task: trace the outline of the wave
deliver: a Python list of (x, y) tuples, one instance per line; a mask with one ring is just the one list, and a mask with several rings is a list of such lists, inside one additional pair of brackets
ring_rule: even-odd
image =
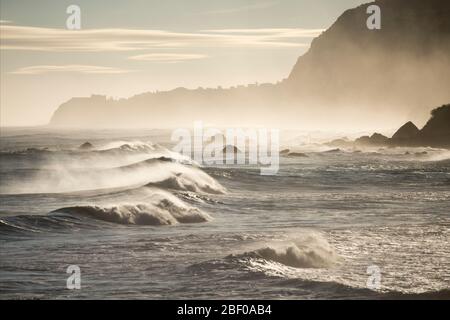
[(163, 180), (156, 182), (152, 182), (146, 185), (151, 186), (158, 187), (164, 189), (168, 189), (197, 192), (196, 193), (202, 192), (214, 194), (222, 194), (226, 192), (216, 181), (212, 179), (207, 179), (210, 181), (198, 181), (191, 179), (188, 175), (181, 173), (174, 174), (176, 175)]
[(190, 160), (181, 155), (177, 154), (171, 155), (166, 155), (156, 154), (151, 157), (147, 157), (146, 159), (129, 164), (124, 165), (113, 168), (111, 169), (131, 170), (136, 168), (154, 164), (167, 162), (168, 163), (172, 162), (173, 163), (178, 163), (188, 165), (193, 165), (198, 166)]
[(12, 194), (60, 193), (65, 193), (94, 190), (137, 187), (142, 186), (157, 186), (161, 188), (218, 194), (227, 192), (216, 180), (197, 167), (188, 163), (179, 160), (177, 156), (168, 156), (154, 157), (135, 163), (107, 169), (89, 168), (78, 170), (67, 168), (63, 162), (51, 170), (44, 170), (32, 171), (20, 179), (8, 178), (8, 183), (2, 186), (2, 194)]
[(327, 268), (333, 266), (338, 260), (338, 256), (328, 242), (318, 234), (313, 233), (306, 236), (297, 238), (291, 241), (275, 242), (264, 247), (235, 256), (237, 257), (262, 259), (282, 264), (283, 265), (296, 268)]
[(87, 216), (96, 219), (119, 224), (130, 225), (150, 225), (154, 226), (173, 225), (180, 223), (197, 223), (211, 221), (211, 217), (207, 214), (196, 208), (185, 206), (181, 206), (167, 199), (155, 204), (144, 203), (140, 204), (125, 204), (106, 206), (96, 206), (98, 205), (69, 207), (58, 209), (54, 212), (64, 213)]
[(156, 150), (160, 148), (160, 146), (156, 144), (152, 144), (151, 142), (143, 142), (138, 140), (136, 141), (127, 141), (122, 140), (118, 141), (113, 141), (94, 149), (95, 150), (100, 151), (117, 150), (130, 151), (151, 152)]
[[(88, 144), (90, 147), (72, 146), (33, 147), (21, 150), (0, 150), (0, 165), (11, 170), (22, 170), (26, 169), (43, 170), (82, 170), (87, 168), (92, 169), (105, 169), (118, 167), (127, 165), (152, 158), (169, 157), (184, 163), (189, 163), (189, 159), (171, 151), (161, 146), (148, 143), (138, 142), (124, 143), (127, 141), (119, 141), (116, 148), (96, 148), (87, 142), (82, 145)], [(113, 143), (110, 147), (114, 147), (117, 143)]]
[[(115, 141), (104, 144), (100, 146), (96, 146), (88, 141), (80, 145), (72, 146), (74, 145), (68, 145), (60, 147), (51, 146), (31, 147), (23, 149), (4, 150), (0, 150), (0, 155), (15, 154), (19, 155), (22, 154), (38, 154), (42, 153), (46, 154), (51, 153), (78, 153), (95, 153), (111, 151), (139, 152), (143, 152), (147, 153), (160, 150), (164, 150), (166, 149), (158, 144), (152, 144), (151, 142), (133, 141), (128, 141), (123, 140), (119, 141)], [(90, 147), (86, 147), (87, 144)]]
[(68, 215), (58, 215), (26, 215), (10, 216), (0, 219), (0, 235), (5, 236), (23, 236), (29, 234), (36, 234), (49, 232), (53, 233), (74, 230), (90, 228), (96, 228), (99, 227), (81, 220), (76, 217)]
[(33, 147), (31, 147), (29, 148), (18, 150), (1, 150), (0, 153), (1, 156), (10, 155), (29, 155), (45, 153), (49, 153), (54, 152), (59, 150), (50, 149), (46, 147), (37, 148)]
[(303, 234), (292, 237), (286, 241), (272, 241), (268, 244), (261, 245), (259, 241), (254, 243), (250, 246), (238, 253), (233, 253), (228, 255), (221, 259), (216, 259), (194, 264), (189, 267), (189, 270), (195, 273), (202, 272), (212, 272), (217, 269), (226, 270), (236, 270), (247, 272), (249, 278), (260, 275), (266, 276), (273, 276), (285, 278), (284, 275), (292, 271), (299, 269), (323, 269), (332, 267), (339, 263), (341, 259), (335, 252), (335, 251), (322, 235), (316, 232), (305, 230)]
[(161, 177), (160, 179), (155, 179), (147, 183), (146, 186), (151, 187), (157, 187), (163, 189), (189, 191), (199, 193), (222, 194), (226, 193), (226, 189), (222, 186), (213, 178), (199, 168), (183, 161), (181, 163), (179, 158), (165, 157), (156, 158), (150, 159), (137, 163), (118, 168), (123, 171), (131, 171), (151, 167), (158, 169)]
[(268, 247), (257, 250), (256, 251), (244, 254), (244, 256), (248, 256), (277, 262), (291, 267), (300, 268), (322, 268), (329, 267), (331, 264), (328, 255), (322, 255), (314, 251), (310, 250), (305, 251), (304, 249), (298, 247), (298, 246), (294, 244), (283, 248), (278, 248)]
[(211, 221), (212, 217), (207, 213), (193, 206), (188, 204), (169, 192), (157, 189), (143, 188), (134, 190), (130, 193), (122, 193), (128, 199), (142, 199), (142, 201), (129, 202), (119, 202), (115, 204), (108, 202), (111, 197), (102, 200), (98, 200), (91, 204), (87, 202), (79, 205), (59, 208), (46, 214), (24, 214), (3, 216), (0, 220), (0, 236), (24, 236), (32, 234), (69, 232), (77, 230), (94, 229), (104, 229), (104, 225), (99, 224), (100, 221), (123, 225), (145, 225), (158, 226), (182, 224), (199, 223)]
[(196, 223), (207, 222), (212, 220), (211, 216), (197, 208), (189, 205), (168, 192), (157, 189), (146, 189), (139, 193), (145, 201), (133, 203), (126, 202), (117, 204), (84, 205), (61, 208), (51, 212), (69, 214), (76, 217), (82, 216), (114, 223), (126, 225), (152, 225), (156, 226), (169, 225), (174, 225), (180, 223)]
[[(408, 293), (395, 290), (378, 291), (369, 289), (363, 285), (357, 285), (343, 282), (339, 279), (334, 279), (325, 277), (313, 279), (303, 278), (299, 275), (295, 277), (284, 277), (283, 274), (289, 267), (272, 261), (257, 259), (266, 262), (266, 267), (261, 262), (259, 270), (250, 264), (256, 259), (249, 260), (245, 258), (234, 256), (229, 256), (224, 259), (212, 260), (190, 265), (186, 270), (196, 276), (203, 275), (207, 276), (221, 271), (226, 272), (227, 276), (226, 280), (230, 282), (251, 282), (258, 283), (269, 280), (272, 286), (276, 288), (274, 299), (279, 297), (281, 293), (291, 294), (293, 290), (305, 295), (303, 297), (310, 299), (350, 299), (407, 300), (423, 299), (436, 300), (450, 300), (450, 289), (423, 291), (425, 292)], [(319, 269), (310, 270), (304, 269), (307, 274), (310, 271), (319, 271)], [(267, 272), (263, 269), (267, 267), (271, 269), (271, 272)], [(266, 296), (270, 293), (265, 292)]]

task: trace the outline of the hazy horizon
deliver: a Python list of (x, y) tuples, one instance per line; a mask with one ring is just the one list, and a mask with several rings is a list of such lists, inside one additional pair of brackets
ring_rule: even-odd
[[(0, 300), (129, 300), (150, 300), (171, 318), (280, 317), (283, 310), (295, 314), (302, 307), (291, 303), (285, 309), (283, 300), (450, 300), (450, 205), (450, 0), (129, 0), (0, 0), (0, 283)], [(170, 305), (157, 302), (170, 299)]]
[[(191, 88), (204, 87), (213, 88), (219, 86), (226, 88), (237, 85), (256, 83), (275, 83), (287, 77), (298, 57), (306, 52), (312, 39), (333, 23), (342, 12), (367, 1), (353, 0), (337, 1), (290, 1), (244, 1), (240, 0), (224, 2), (198, 1), (188, 3), (174, 0), (163, 3), (152, 1), (137, 1), (115, 4), (113, 8), (103, 1), (81, 1), (77, 3), (81, 9), (81, 30), (66, 30), (67, 9), (71, 1), (42, 1), (38, 7), (32, 1), (2, 0), (0, 17), (1, 39), (1, 108), (0, 126), (45, 126), (58, 106), (73, 97), (85, 97), (94, 94), (100, 94), (115, 98), (125, 98), (145, 92), (164, 91), (182, 87)], [(73, 37), (73, 32), (78, 32), (79, 38)]]

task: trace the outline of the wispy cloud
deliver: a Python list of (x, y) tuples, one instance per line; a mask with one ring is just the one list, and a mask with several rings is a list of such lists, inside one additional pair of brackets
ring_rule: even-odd
[(199, 32), (185, 33), (157, 30), (115, 29), (97, 29), (75, 30), (9, 25), (1, 25), (0, 26), (2, 38), (0, 49), (5, 50), (26, 50), (60, 52), (93, 52), (145, 50), (167, 48), (184, 48), (188, 47), (205, 48), (237, 47), (252, 48), (297, 47), (308, 46), (310, 41), (305, 41), (305, 38), (311, 38), (318, 35), (323, 30), (315, 29), (242, 29), (212, 30)]
[(256, 10), (270, 8), (278, 4), (279, 1), (271, 1), (267, 2), (263, 2), (236, 7), (224, 8), (225, 9), (211, 10), (210, 10), (198, 13), (202, 15), (219, 14), (225, 14), (242, 12)]
[(222, 29), (204, 30), (203, 32), (213, 33), (220, 34), (228, 34), (232, 35), (234, 34), (245, 35), (250, 36), (255, 35), (263, 37), (267, 40), (274, 39), (281, 40), (279, 39), (293, 38), (291, 39), (300, 38), (311, 38), (316, 37), (322, 33), (326, 29), (313, 29), (291, 28), (260, 28), (256, 29)]
[(165, 53), (152, 53), (148, 54), (137, 55), (129, 57), (129, 59), (134, 60), (157, 62), (173, 63), (186, 61), (191, 60), (195, 60), (207, 58), (207, 55), (199, 54)]
[(98, 66), (86, 65), (40, 65), (34, 66), (24, 67), (11, 72), (12, 74), (25, 75), (34, 75), (48, 73), (56, 73), (54, 72), (63, 73), (69, 73), (92, 74), (120, 74), (130, 72), (129, 70), (120, 69), (111, 67)]

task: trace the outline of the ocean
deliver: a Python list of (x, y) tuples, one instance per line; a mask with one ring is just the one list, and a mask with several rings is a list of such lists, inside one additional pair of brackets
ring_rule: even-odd
[[(0, 147), (0, 299), (333, 299), (450, 298), (450, 151), (427, 148), (334, 149), (317, 143), (303, 143), (293, 138), (281, 146), (299, 153), (291, 156), (281, 155), (278, 175), (261, 176), (259, 167), (247, 165), (202, 166), (171, 150), (170, 132), (162, 130), (61, 130), (42, 128), (2, 129)], [(67, 289), (67, 267), (79, 266), (81, 289)], [(93, 148), (79, 149), (80, 145), (89, 141)]]

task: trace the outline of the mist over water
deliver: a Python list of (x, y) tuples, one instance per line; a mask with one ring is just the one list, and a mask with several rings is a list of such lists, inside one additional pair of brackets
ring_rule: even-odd
[[(170, 137), (164, 132), (143, 132), (140, 136), (127, 132), (57, 132), (22, 135), (10, 128), (2, 139), (0, 154), (0, 243), (0, 298), (280, 298), (380, 298), (422, 294), (448, 298), (448, 286), (450, 218), (448, 214), (450, 170), (449, 151), (427, 148), (400, 148), (334, 149), (313, 141), (305, 145), (300, 138), (282, 135), (282, 146), (291, 149), (291, 155), (281, 155), (280, 172), (274, 176), (261, 176), (259, 168), (247, 165), (203, 167), (171, 151)], [(73, 264), (80, 266), (82, 273), (82, 291), (65, 290), (66, 267)], [(375, 290), (367, 288), (367, 267), (377, 265), (381, 271), (381, 287)], [(77, 148), (87, 140), (94, 145), (88, 150)]]

